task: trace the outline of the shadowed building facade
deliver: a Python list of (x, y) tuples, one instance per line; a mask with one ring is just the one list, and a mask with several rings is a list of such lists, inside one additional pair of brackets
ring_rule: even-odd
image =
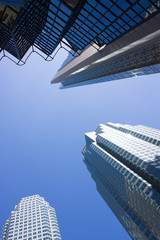
[(75, 56), (80, 55), (88, 45), (92, 45), (98, 50), (106, 45), (109, 45), (143, 23), (157, 15), (160, 11), (160, 5), (158, 0), (145, 0), (141, 1), (133, 0), (117, 0), (119, 1), (111, 0), (54, 0), (28, 0), (25, 5), (23, 0), (15, 1), (17, 5), (11, 6), (6, 5), (9, 2), (13, 3), (13, 0), (3, 0), (0, 5), (0, 27), (1, 31), (0, 40), (1, 53), (6, 51), (19, 60), (23, 61), (24, 55), (28, 52), (29, 48), (33, 52), (39, 50), (39, 54), (43, 53), (46, 60), (51, 60), (55, 49), (62, 46), (62, 43), (65, 44), (67, 50), (73, 50)]
[(53, 59), (52, 54), (60, 43), (59, 50), (61, 47), (62, 42), (71, 49), (76, 52), (78, 49), (76, 45), (68, 40), (63, 41), (64, 36), (68, 30), (79, 11), (84, 1), (80, 1), (76, 0), (72, 1), (68, 0), (45, 0), (11, 1), (4, 0), (0, 2), (0, 51), (3, 55), (2, 58), (6, 56), (7, 57), (16, 62), (17, 58), (17, 64), (23, 65), (32, 52), (36, 52), (43, 57), (48, 61)]
[(86, 144), (82, 151), (84, 157), (84, 161), (96, 184), (98, 191), (121, 223), (129, 234), (132, 239), (143, 240), (155, 240), (160, 239), (160, 131), (155, 129), (139, 125), (135, 126), (107, 123), (106, 125), (102, 124), (99, 125), (95, 132), (85, 133)]
[(56, 216), (55, 209), (49, 205), (49, 203), (45, 201), (43, 197), (41, 197), (38, 195), (35, 195), (23, 198), (22, 198), (19, 204), (15, 206), (14, 212), (13, 210), (8, 220), (6, 222), (3, 229), (2, 236), (2, 240), (14, 240), (18, 239), (27, 240), (37, 239), (42, 240), (61, 240), (60, 232), (59, 229)]

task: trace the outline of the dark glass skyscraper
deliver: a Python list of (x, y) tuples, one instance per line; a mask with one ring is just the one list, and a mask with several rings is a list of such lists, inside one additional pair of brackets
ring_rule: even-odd
[(106, 125), (100, 124), (94, 133), (92, 132), (85, 134), (86, 144), (82, 151), (84, 157), (84, 161), (93, 178), (96, 183), (97, 189), (118, 219), (132, 238), (136, 240), (156, 240), (160, 239), (160, 131), (158, 130), (143, 126), (136, 126), (108, 123)]
[[(23, 6), (22, 8), (21, 4), (12, 4), (8, 5), (9, 1), (5, 1), (1, 2), (0, 7), (0, 50), (3, 54), (2, 59), (5, 55), (9, 57), (13, 60), (18, 59), (18, 64), (23, 64), (32, 52), (36, 52), (43, 56), (47, 60), (52, 60), (52, 54), (57, 47), (61, 48), (63, 42), (71, 49), (75, 51), (78, 50), (76, 46), (68, 40), (63, 41), (64, 36), (68, 30), (73, 20), (78, 13), (84, 1), (73, 0), (75, 1), (63, 0), (28, 0)], [(26, 52), (28, 54), (25, 56)], [(8, 56), (8, 52), (10, 55)]]
[[(159, 1), (155, 0), (142, 0), (144, 1), (130, 0), (79, 0), (28, 0), (24, 7), (18, 10), (10, 6), (0, 5), (0, 20), (1, 28), (0, 45), (2, 53), (5, 50), (21, 61), (28, 50), (36, 51), (34, 47), (46, 56), (46, 60), (52, 59), (52, 54), (59, 44), (62, 46), (62, 42), (74, 51), (75, 55), (79, 54), (90, 44), (98, 49), (115, 41), (115, 40), (120, 38), (130, 31), (158, 14), (160, 10)], [(10, 12), (15, 12), (16, 16), (13, 17), (14, 14)], [(12, 23), (8, 24), (8, 19)]]

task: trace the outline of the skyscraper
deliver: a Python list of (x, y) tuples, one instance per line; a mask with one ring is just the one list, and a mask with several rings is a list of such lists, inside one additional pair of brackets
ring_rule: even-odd
[(0, 51), (2, 55), (0, 60), (4, 57), (8, 57), (19, 65), (23, 65), (31, 53), (35, 52), (42, 56), (45, 60), (49, 61), (53, 59), (52, 52), (58, 47), (57, 51), (62, 47), (62, 43), (69, 48), (77, 51), (78, 49), (69, 39), (64, 41), (63, 38), (72, 22), (75, 18), (84, 1), (73, 0), (75, 1), (61, 0), (35, 0), (21, 1), (23, 0), (15, 1), (9, 1), (5, 0), (0, 2)]
[(48, 202), (45, 201), (43, 197), (41, 197), (39, 195), (35, 195), (23, 198), (22, 198), (19, 204), (15, 206), (14, 212), (13, 210), (8, 220), (6, 222), (3, 229), (2, 236), (1, 240), (17, 240), (15, 239), (30, 240), (34, 239), (43, 240), (61, 240), (61, 238), (60, 233), (54, 208), (50, 206)]
[[(6, 51), (23, 63), (24, 56), (28, 51), (28, 57), (30, 52), (39, 52), (47, 60), (52, 60), (54, 51), (59, 45), (58, 49), (62, 47), (62, 43), (66, 45), (69, 49), (74, 51), (74, 55), (76, 56), (82, 52), (88, 45), (93, 45), (98, 50), (102, 47), (110, 44), (145, 22), (154, 17), (160, 12), (160, 7), (159, 0), (145, 0), (141, 1), (133, 0), (100, 0), (40, 0), (28, 0), (23, 8), (17, 13), (17, 9), (10, 6), (0, 5), (0, 27), (1, 31), (0, 40), (0, 46), (3, 56), (7, 56)], [(10, 2), (5, 0), (1, 3)], [(24, 2), (21, 0), (17, 1), (18, 2)]]
[(135, 126), (107, 123), (106, 125), (102, 124), (99, 125), (95, 132), (92, 132), (85, 134), (86, 144), (82, 151), (84, 157), (84, 161), (96, 184), (98, 191), (129, 234), (132, 239), (143, 240), (147, 239), (154, 240), (160, 239), (160, 131), (155, 129), (139, 125)]
[[(103, 1), (97, 1), (96, 8), (92, 11), (91, 5), (89, 11), (87, 11), (84, 26), (89, 19), (92, 19), (92, 23), (93, 29), (100, 27), (99, 33), (93, 42), (92, 46), (89, 46), (82, 51), (81, 55), (75, 58), (57, 73), (51, 82), (54, 83), (62, 82), (62, 88), (65, 88), (79, 86), (127, 78), (156, 73), (160, 73), (160, 29), (159, 25), (160, 19), (160, 1), (155, 1), (149, 6), (145, 0), (143, 1), (120, 1), (112, 3), (107, 1), (102, 4)], [(96, 20), (96, 15), (95, 10), (99, 16), (99, 20)], [(89, 34), (91, 31), (89, 28), (88, 30)], [(106, 8), (104, 11), (104, 4)]]

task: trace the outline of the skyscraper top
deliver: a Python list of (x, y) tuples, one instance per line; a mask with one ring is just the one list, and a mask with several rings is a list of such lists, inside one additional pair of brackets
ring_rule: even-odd
[(84, 157), (84, 161), (87, 167), (96, 183), (99, 192), (127, 231), (132, 239), (145, 240), (149, 239), (154, 240), (160, 239), (160, 157), (160, 146), (159, 142), (160, 138), (160, 130), (154, 129), (140, 125), (134, 126), (110, 123), (105, 124), (101, 124), (97, 127), (96, 132), (85, 133), (86, 144), (82, 151)]
[[(123, 158), (123, 163), (130, 167), (134, 167), (138, 174), (147, 181), (156, 187), (160, 189), (160, 131), (155, 129), (150, 128), (142, 125), (134, 126), (118, 124), (108, 123), (106, 125), (102, 124), (99, 125), (95, 132), (90, 133), (86, 134), (86, 142), (90, 141), (90, 144), (95, 142), (101, 147), (108, 150), (113, 156), (118, 156)], [(127, 157), (124, 158), (125, 154)]]
[(2, 240), (10, 240), (14, 239), (14, 240), (18, 239), (29, 240), (35, 239), (44, 240), (61, 240), (61, 238), (58, 225), (56, 216), (55, 209), (49, 205), (49, 203), (45, 201), (43, 197), (41, 197), (37, 194), (32, 196), (22, 198), (19, 204), (15, 206), (15, 208), (13, 212), (12, 210), (10, 217), (6, 222), (3, 229), (2, 236)]

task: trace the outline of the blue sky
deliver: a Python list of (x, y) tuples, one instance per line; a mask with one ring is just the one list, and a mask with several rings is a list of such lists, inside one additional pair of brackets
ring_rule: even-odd
[(45, 62), (42, 58), (35, 54), (32, 55), (25, 66), (19, 67), (7, 59), (3, 59), (0, 63), (1, 74), (0, 83), (0, 110), (1, 114), (0, 127), (0, 150), (1, 154), (0, 169), (1, 169), (0, 180), (1, 197), (0, 200), (0, 213), (1, 217), (0, 226), (0, 231), (2, 231), (3, 224), (22, 197), (39, 194), (45, 198), (56, 211), (62, 238), (65, 240), (86, 240), (109, 239), (113, 240), (121, 239), (126, 240), (130, 238), (102, 198), (96, 190), (96, 186), (87, 169), (83, 161), (83, 157), (81, 151), (85, 144), (84, 133), (95, 130), (99, 123), (114, 122), (125, 123), (134, 125), (141, 124), (160, 129), (160, 122), (159, 91), (160, 87), (159, 74), (128, 79), (62, 90), (59, 89), (59, 85), (51, 85), (50, 82), (65, 58), (67, 53), (63, 49), (52, 62)]

